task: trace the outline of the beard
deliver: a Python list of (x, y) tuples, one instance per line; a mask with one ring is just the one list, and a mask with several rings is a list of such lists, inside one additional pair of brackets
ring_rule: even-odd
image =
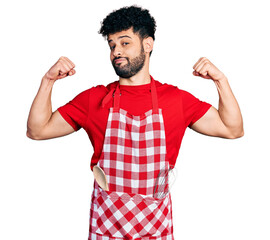
[[(143, 68), (145, 61), (145, 53), (143, 47), (141, 47), (141, 50), (140, 55), (130, 60), (129, 58), (125, 57), (124, 57), (127, 61), (127, 63), (123, 66), (119, 66), (122, 64), (115, 64), (114, 61), (115, 60), (119, 58), (116, 58), (112, 61), (113, 67), (117, 75), (122, 78), (129, 78), (135, 75)], [(118, 57), (120, 58), (122, 57)]]

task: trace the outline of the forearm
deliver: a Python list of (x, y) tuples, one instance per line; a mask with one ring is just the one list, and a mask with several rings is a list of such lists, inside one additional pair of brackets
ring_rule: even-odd
[(219, 80), (215, 80), (214, 82), (216, 85), (218, 91), (219, 97), (219, 105), (218, 110), (220, 117), (224, 124), (230, 131), (234, 136), (238, 137), (243, 136), (244, 131), (243, 128), (243, 121), (239, 105), (231, 89), (227, 78), (225, 76)]
[(32, 138), (38, 135), (38, 134), (41, 130), (48, 122), (52, 115), (51, 95), (54, 82), (54, 81), (48, 79), (44, 76), (42, 79), (40, 87), (36, 96), (32, 104), (29, 114), (27, 124), (27, 136), (32, 137)]

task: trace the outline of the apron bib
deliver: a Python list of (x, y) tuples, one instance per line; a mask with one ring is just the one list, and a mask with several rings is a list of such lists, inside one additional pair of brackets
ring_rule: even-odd
[(154, 194), (155, 186), (157, 178), (162, 170), (171, 168), (166, 158), (166, 146), (164, 125), (162, 113), (162, 109), (158, 109), (158, 103), (156, 89), (154, 80), (151, 75), (151, 88), (152, 104), (153, 108), (143, 114), (136, 116), (131, 114), (125, 110), (120, 108), (120, 97), (121, 95), (119, 81), (113, 96), (114, 98), (113, 105), (110, 109), (101, 156), (97, 164), (105, 173), (108, 181), (109, 191), (103, 190), (94, 179), (94, 187), (91, 202), (89, 240), (134, 239), (140, 239), (173, 240), (172, 209), (170, 191), (161, 198), (156, 198)]

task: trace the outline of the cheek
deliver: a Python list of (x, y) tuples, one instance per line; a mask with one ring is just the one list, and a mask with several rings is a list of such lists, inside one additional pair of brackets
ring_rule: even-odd
[(112, 53), (110, 53), (110, 60), (113, 61), (114, 57)]
[(125, 51), (123, 53), (124, 56), (130, 59), (132, 59), (137, 56), (138, 56), (138, 54), (136, 50), (134, 52), (134, 49), (125, 49)]

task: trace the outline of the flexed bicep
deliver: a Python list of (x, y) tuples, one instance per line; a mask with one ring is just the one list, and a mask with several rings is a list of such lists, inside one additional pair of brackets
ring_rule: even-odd
[(198, 120), (191, 126), (191, 129), (199, 133), (210, 136), (225, 138), (231, 139), (235, 138), (231, 132), (229, 130), (223, 123), (217, 110), (215, 107), (211, 106), (209, 110)]
[(44, 140), (48, 139), (55, 138), (67, 135), (72, 133), (76, 131), (75, 130), (61, 115), (57, 109), (52, 115), (49, 121), (48, 122), (40, 131), (35, 137), (30, 137), (36, 140)]

